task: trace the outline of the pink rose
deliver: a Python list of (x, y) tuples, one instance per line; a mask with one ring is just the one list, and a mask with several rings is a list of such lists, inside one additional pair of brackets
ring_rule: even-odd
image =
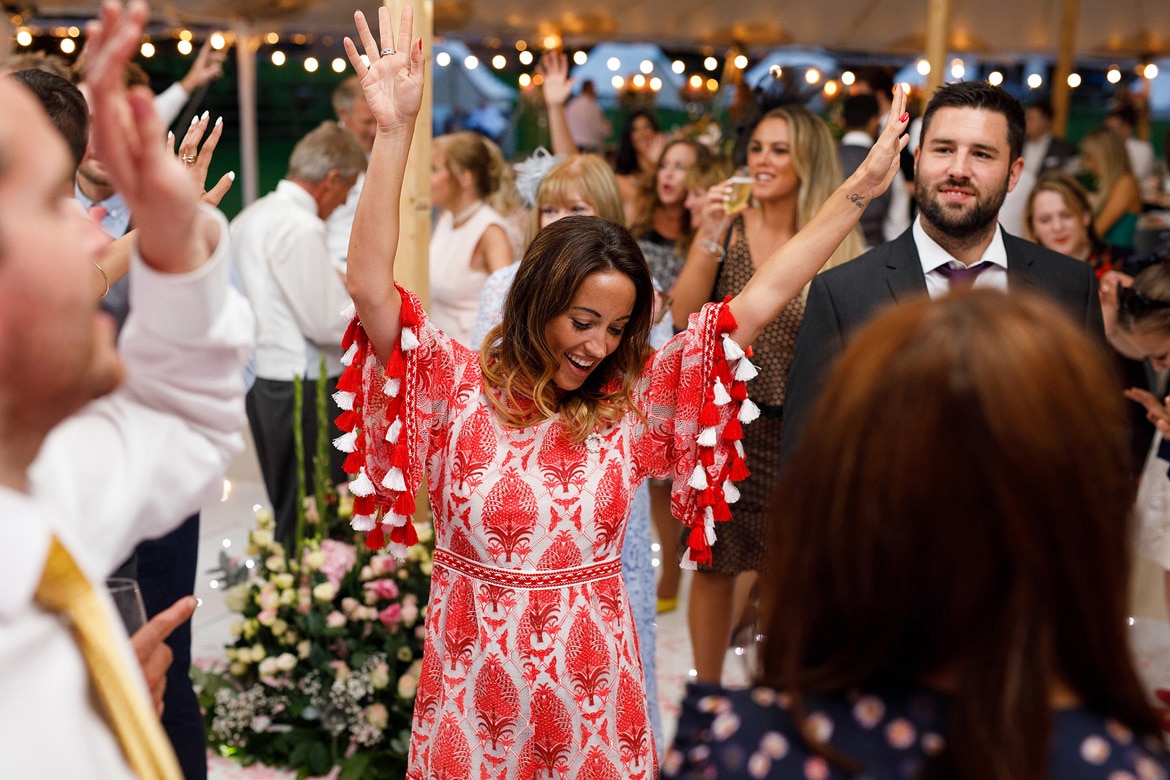
[(356, 552), (354, 546), (331, 539), (322, 540), (320, 547), (325, 556), (325, 561), (321, 571), (335, 588), (339, 587), (342, 580), (352, 569), (356, 561)]
[(326, 626), (329, 628), (339, 628), (344, 626), (347, 621), (345, 615), (339, 611), (333, 610), (326, 616)]
[(392, 630), (395, 629), (401, 620), (401, 608), (399, 604), (395, 603), (387, 607), (377, 614), (379, 618), (385, 627)]
[(398, 597), (399, 591), (397, 584), (393, 580), (387, 579), (378, 579), (364, 584), (363, 587), (367, 592), (372, 592), (378, 599), (394, 599)]

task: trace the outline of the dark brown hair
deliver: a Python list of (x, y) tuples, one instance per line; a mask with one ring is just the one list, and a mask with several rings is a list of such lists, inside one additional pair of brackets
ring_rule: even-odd
[[(929, 776), (955, 778), (1046, 778), (1053, 692), (1065, 685), (1091, 710), (1119, 720), (1141, 736), (1158, 736), (1159, 729), (1132, 664), (1125, 635), (1129, 560), (1128, 514), (1135, 490), (1125, 469), (1099, 467), (1127, 459), (1123, 404), (1102, 350), (1052, 304), (1034, 297), (978, 291), (936, 301), (924, 300), (891, 309), (860, 332), (839, 359), (780, 487), (770, 570), (762, 575), (765, 596), (761, 683), (792, 691), (800, 722), (804, 695), (913, 683), (941, 674), (954, 683), (945, 750), (931, 761)], [(835, 760), (849, 763), (807, 734), (807, 742)]]
[[(480, 356), (489, 398), (503, 424), (521, 428), (560, 413), (570, 440), (584, 440), (599, 422), (605, 427), (617, 421), (630, 408), (633, 387), (643, 373), (649, 352), (648, 340), (654, 291), (645, 258), (629, 232), (622, 226), (597, 217), (570, 216), (561, 219), (539, 231), (527, 249), (505, 302), (502, 321), (486, 335)], [(588, 275), (615, 270), (629, 278), (635, 288), (635, 304), (616, 350), (602, 361), (579, 389), (561, 394), (551, 381), (560, 362), (545, 340), (545, 325), (567, 309)]]

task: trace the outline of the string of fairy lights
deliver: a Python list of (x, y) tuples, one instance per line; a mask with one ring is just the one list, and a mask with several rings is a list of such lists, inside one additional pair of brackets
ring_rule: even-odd
[[(490, 68), (526, 91), (540, 86), (542, 79), (540, 72), (513, 72), (530, 67), (538, 60), (537, 45), (546, 50), (561, 47), (562, 40), (556, 35), (543, 37), (536, 45), (522, 39), (516, 41), (511, 52), (497, 39), (489, 39), (476, 48), (485, 53), (483, 62), (474, 52), (458, 60), (438, 44), (434, 57), (436, 67)], [(722, 59), (709, 47), (686, 59), (674, 58), (669, 67), (675, 78), (682, 76), (685, 91), (694, 99), (717, 94), (722, 83), (735, 83), (752, 63), (751, 57), (734, 46), (729, 48)], [(311, 74), (326, 68), (339, 75), (350, 67), (344, 56), (320, 57), (315, 53), (335, 45), (334, 36), (300, 33), (282, 34), (272, 31), (260, 36), (268, 59), (274, 67), (299, 66)], [(16, 51), (56, 51), (70, 58), (80, 52), (83, 30), (79, 23), (27, 22), (18, 15), (10, 18), (15, 31)], [(633, 64), (613, 55), (605, 61), (614, 90), (657, 93), (667, 85), (657, 63), (645, 58)], [(193, 28), (180, 27), (156, 31), (145, 36), (140, 48), (141, 57), (150, 60), (170, 48), (181, 57), (193, 56), (198, 44)], [(813, 66), (804, 67), (803, 80), (813, 89), (819, 84), (826, 98), (832, 99), (855, 82), (855, 73), (845, 69), (834, 77)], [(1159, 76), (1159, 67), (1154, 61), (1139, 61), (1130, 68), (1115, 63), (1104, 68), (1106, 83), (1117, 86), (1129, 71), (1135, 79), (1150, 81)], [(212, 31), (201, 36), (217, 51), (234, 44), (234, 33)], [(956, 55), (947, 65), (949, 77), (954, 81), (966, 78), (971, 67)], [(1024, 83), (1031, 91), (1047, 86), (1048, 74), (1036, 71), (1025, 74)], [(1004, 70), (991, 69), (982, 77), (995, 86), (1005, 83)], [(573, 63), (581, 67), (589, 61), (590, 52), (583, 48), (569, 53)], [(1068, 86), (1076, 90), (1086, 82), (1080, 71), (1068, 74)], [(925, 78), (932, 67), (924, 57), (914, 62), (916, 73)], [(771, 66), (770, 75), (779, 79), (784, 69), (779, 66)]]

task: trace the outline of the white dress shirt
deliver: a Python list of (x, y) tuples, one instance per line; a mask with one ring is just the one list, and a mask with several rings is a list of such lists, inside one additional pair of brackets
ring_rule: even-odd
[[(937, 299), (945, 295), (950, 289), (949, 278), (938, 269), (947, 265), (957, 268), (966, 267), (927, 234), (923, 227), (920, 216), (914, 221), (912, 234), (918, 251), (924, 274), (928, 293), (932, 299)], [(973, 287), (981, 289), (996, 289), (1006, 292), (1008, 288), (1006, 251), (1001, 232), (997, 229), (991, 242), (978, 262), (991, 263), (990, 267), (980, 273), (974, 281)]]
[[(219, 499), (225, 467), (244, 444), (240, 433), (245, 422), (241, 370), (250, 348), (252, 317), (244, 298), (229, 287), (230, 250), (226, 223), (220, 216), (222, 241), (208, 264), (189, 274), (159, 274), (133, 258), (132, 311), (119, 344), (126, 370), (126, 384), (112, 395), (93, 402), (51, 431), (31, 468), (29, 493), (0, 487), (0, 520), (5, 538), (0, 554), (0, 776), (8, 778), (97, 778), (117, 780), (134, 776), (90, 694), (86, 664), (66, 624), (34, 603), (33, 596), (41, 577), (52, 534), (57, 536), (100, 594), (105, 579), (142, 539), (162, 535), (201, 507)], [(126, 636), (107, 596), (107, 617), (120, 637)], [(122, 642), (126, 663), (138, 668), (128, 642)], [(148, 696), (143, 683), (138, 695)]]
[(319, 218), (316, 201), (301, 185), (282, 179), (275, 191), (251, 204), (232, 221), (231, 233), (244, 290), (257, 315), (256, 376), (261, 379), (291, 382), (295, 376), (318, 379), (320, 356), (325, 354), (327, 377), (339, 376), (342, 372), (340, 343), (348, 323), (341, 315), (351, 302), (327, 247), (325, 223)]
[(351, 231), (359, 197), (364, 183), (365, 172), (360, 172), (344, 203), (336, 208), (325, 221), (327, 240), (330, 258), (341, 272), (345, 270)]

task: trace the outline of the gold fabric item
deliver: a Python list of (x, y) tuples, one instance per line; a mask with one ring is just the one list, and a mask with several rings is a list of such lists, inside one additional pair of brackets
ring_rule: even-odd
[(132, 671), (125, 664), (116, 644), (115, 635), (106, 618), (107, 613), (100, 599), (69, 553), (54, 535), (42, 577), (35, 594), (36, 601), (42, 606), (68, 619), (89, 671), (91, 683), (104, 709), (107, 721), (118, 740), (131, 767), (142, 780), (181, 780), (182, 774), (169, 741), (147, 698), (137, 694)]

